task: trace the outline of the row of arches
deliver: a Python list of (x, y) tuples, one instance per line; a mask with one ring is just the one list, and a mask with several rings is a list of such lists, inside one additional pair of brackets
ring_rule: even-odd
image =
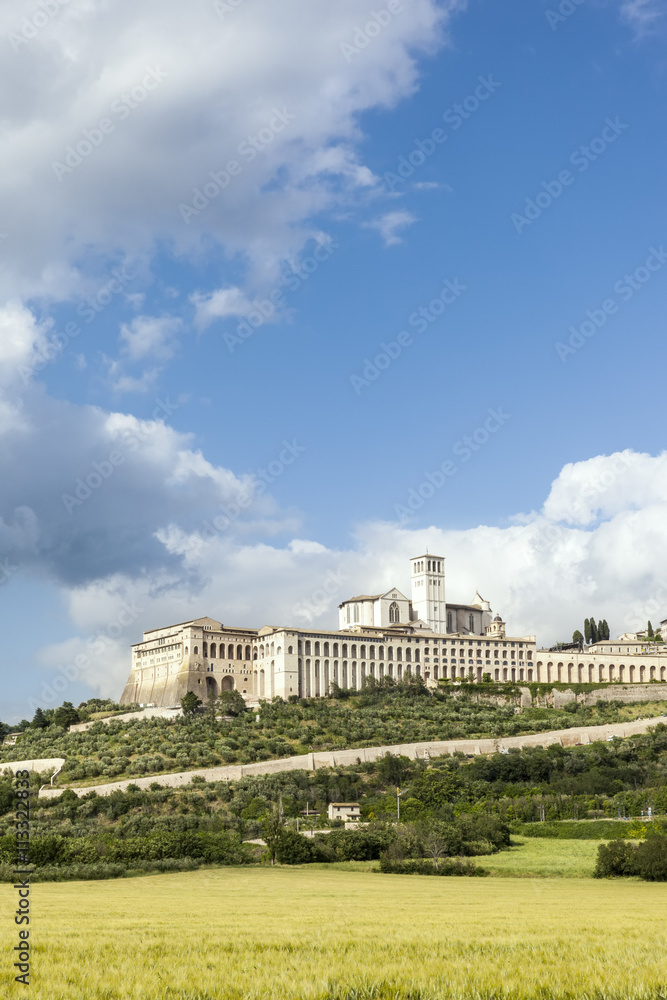
[(633, 663), (608, 664), (549, 662), (538, 661), (536, 665), (537, 681), (579, 683), (647, 682), (652, 680), (662, 682), (666, 680), (667, 667), (653, 664)]
[(205, 680), (206, 682), (206, 695), (216, 697), (222, 692), (229, 692), (235, 690), (235, 681), (233, 676), (229, 675), (222, 677), (219, 684), (215, 677), (208, 675)]
[(442, 573), (442, 560), (422, 559), (424, 560), (416, 560), (413, 564), (413, 573), (434, 572)]
[[(219, 646), (214, 642), (209, 643), (204, 641), (202, 645), (202, 656), (207, 659), (209, 658), (214, 659), (218, 658), (231, 660), (235, 659), (240, 660), (251, 660), (251, 646), (246, 644), (245, 648), (240, 644), (235, 646), (230, 643), (227, 647), (227, 656), (225, 656), (225, 644), (220, 642)], [(199, 655), (199, 647), (194, 645), (193, 650), (194, 655)]]
[[(274, 642), (259, 645), (259, 659), (262, 660), (266, 657), (280, 655), (282, 651), (281, 646), (278, 646), (276, 651)], [(258, 657), (258, 650), (255, 646), (253, 657), (256, 661)]]
[[(298, 658), (298, 695), (304, 698), (325, 696), (333, 683), (343, 688), (361, 689), (367, 676), (375, 677), (378, 681), (387, 676), (399, 681), (403, 679), (404, 671), (402, 663), (379, 663), (362, 661), (334, 660), (332, 664), (327, 658), (324, 661)], [(415, 674), (421, 675), (421, 665), (415, 664)], [(409, 666), (405, 666), (405, 676), (409, 675), (413, 669)], [(425, 679), (430, 675), (426, 674)]]
[[(340, 657), (346, 659), (375, 660), (377, 650), (377, 659), (381, 661), (388, 660), (402, 662), (404, 658), (404, 650), (399, 646), (395, 651), (393, 645), (388, 647), (362, 644), (334, 643), (316, 641), (312, 644), (310, 640), (303, 642), (299, 639), (298, 652), (306, 656)], [(405, 651), (405, 662), (421, 663), (421, 653), (419, 648), (407, 647)]]

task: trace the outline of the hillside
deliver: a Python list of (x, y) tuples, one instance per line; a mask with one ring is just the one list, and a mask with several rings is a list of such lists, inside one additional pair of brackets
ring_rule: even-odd
[[(27, 728), (13, 746), (0, 747), (0, 762), (22, 759), (65, 757), (66, 764), (56, 781), (62, 784), (148, 775), (234, 763), (242, 764), (322, 750), (330, 750), (426, 740), (509, 736), (589, 725), (626, 721), (646, 714), (646, 705), (599, 701), (591, 707), (573, 701), (562, 709), (530, 707), (521, 709), (518, 689), (509, 685), (473, 685), (430, 693), (419, 681), (370, 687), (361, 693), (340, 692), (337, 698), (288, 702), (261, 702), (258, 712), (243, 711), (236, 717), (220, 718), (210, 712), (174, 720), (140, 719), (124, 722), (95, 723), (87, 732), (69, 732), (56, 724), (43, 729)], [(651, 713), (667, 712), (667, 703), (652, 702)]]
[[(379, 858), (381, 852), (412, 856), (474, 856), (507, 847), (509, 827), (529, 836), (544, 834), (557, 839), (577, 837), (589, 838), (642, 837), (666, 824), (662, 818), (648, 824), (641, 819), (650, 807), (660, 817), (667, 813), (667, 727), (661, 725), (652, 734), (567, 749), (556, 745), (477, 758), (447, 757), (430, 762), (388, 756), (376, 762), (344, 767), (293, 772), (209, 784), (198, 778), (182, 789), (153, 787), (142, 792), (132, 787), (104, 798), (92, 792), (80, 798), (67, 789), (58, 800), (35, 800), (32, 818), (34, 861), (53, 868), (49, 877), (107, 877), (132, 871), (192, 868), (204, 863), (243, 864), (258, 859), (259, 850), (246, 842), (266, 834), (267, 827), (280, 815), (286, 830), (294, 831), (305, 810), (314, 815), (308, 822), (318, 829), (327, 824), (326, 811), (330, 801), (358, 801), (367, 829), (348, 833), (339, 829), (314, 841), (314, 855), (303, 840), (290, 843), (299, 861)], [(3, 878), (12, 877), (8, 865), (13, 855), (11, 780), (0, 780), (0, 859)], [(397, 821), (396, 786), (402, 789), (400, 825)]]

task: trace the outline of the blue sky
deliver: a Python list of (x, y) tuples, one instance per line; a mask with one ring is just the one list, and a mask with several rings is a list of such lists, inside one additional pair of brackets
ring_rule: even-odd
[[(660, 595), (665, 493), (663, 355), (667, 228), (665, 201), (665, 7), (660, 2), (500, 5), (407, 0), (377, 32), (372, 15), (389, 4), (287, 0), (279, 20), (268, 0), (245, 0), (231, 12), (201, 2), (187, 19), (174, 1), (120, 14), (102, 2), (64, 8), (30, 40), (21, 39), (23, 6), (11, 0), (1, 14), (9, 55), (4, 72), (20, 97), (7, 111), (8, 168), (2, 184), (5, 269), (0, 356), (0, 556), (6, 640), (1, 718), (20, 718), (53, 696), (52, 679), (65, 677), (62, 698), (119, 694), (129, 665), (128, 646), (146, 628), (206, 613), (245, 626), (277, 621), (334, 625), (336, 604), (351, 592), (407, 584), (407, 556), (429, 545), (447, 557), (449, 598), (468, 601), (477, 586), (518, 632), (549, 642), (565, 637), (591, 612), (625, 632), (631, 617), (666, 617)], [(192, 199), (232, 159), (238, 164), (224, 191), (209, 187), (208, 205)], [(345, 578), (327, 605), (311, 598), (330, 572)], [(211, 524), (242, 496), (249, 502), (221, 531)], [(91, 635), (105, 633), (104, 651), (92, 652)], [(63, 338), (48, 364), (42, 360), (56, 334)], [(135, 610), (113, 636), (124, 603)], [(258, 135), (253, 159), (243, 141)], [(258, 308), (271, 316), (254, 328)]]

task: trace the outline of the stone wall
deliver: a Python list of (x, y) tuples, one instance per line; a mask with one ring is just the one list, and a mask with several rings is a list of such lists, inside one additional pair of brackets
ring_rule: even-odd
[(20, 770), (27, 770), (39, 773), (43, 773), (50, 770), (58, 771), (65, 763), (65, 758), (49, 758), (47, 759), (42, 759), (14, 762), (0, 762), (0, 772), (9, 769), (14, 773)]
[(97, 722), (101, 722), (106, 725), (112, 722), (125, 722), (144, 719), (155, 718), (175, 719), (183, 715), (181, 708), (166, 708), (152, 707), (137, 711), (114, 715), (101, 719), (82, 723), (74, 724), (69, 727), (69, 732), (79, 732), (88, 730)]
[[(468, 755), (491, 754), (506, 749), (556, 744), (571, 746), (644, 733), (657, 724), (667, 722), (664, 716), (650, 719), (637, 720), (633, 722), (584, 727), (522, 736), (480, 740), (433, 741), (366, 748), (357, 748), (302, 755), (277, 760), (188, 771), (171, 774), (161, 774), (72, 789), (80, 796), (94, 790), (101, 795), (107, 795), (116, 790), (126, 790), (130, 783), (144, 789), (155, 783), (164, 787), (180, 787), (190, 783), (193, 776), (199, 776), (207, 781), (234, 780), (253, 775), (271, 774), (295, 770), (313, 770), (319, 767), (351, 766), (359, 762), (375, 761), (388, 753), (422, 759), (427, 750), (430, 758), (458, 752)], [(64, 790), (45, 788), (39, 791), (40, 797), (57, 797)]]

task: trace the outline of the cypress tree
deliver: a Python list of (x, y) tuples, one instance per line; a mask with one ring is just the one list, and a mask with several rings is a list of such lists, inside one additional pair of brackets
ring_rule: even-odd
[(608, 623), (606, 619), (603, 620), (604, 634), (604, 638), (608, 640), (610, 639), (610, 631)]
[(590, 620), (591, 639), (591, 643), (596, 643), (598, 640), (597, 628), (596, 625), (595, 620), (592, 616)]
[(33, 718), (31, 725), (33, 728), (42, 729), (47, 728), (49, 724), (47, 719), (42, 709), (38, 707)]
[(599, 620), (597, 628), (598, 641), (608, 638), (605, 634), (604, 624), (603, 620)]
[(649, 639), (654, 637), (654, 631), (650, 620), (649, 619), (647, 626), (647, 636)]
[(575, 643), (583, 642), (583, 638), (582, 634), (579, 630), (575, 630), (572, 636), (572, 642)]
[(586, 617), (584, 624), (584, 634), (586, 643), (589, 644), (591, 641), (591, 627), (590, 620)]

